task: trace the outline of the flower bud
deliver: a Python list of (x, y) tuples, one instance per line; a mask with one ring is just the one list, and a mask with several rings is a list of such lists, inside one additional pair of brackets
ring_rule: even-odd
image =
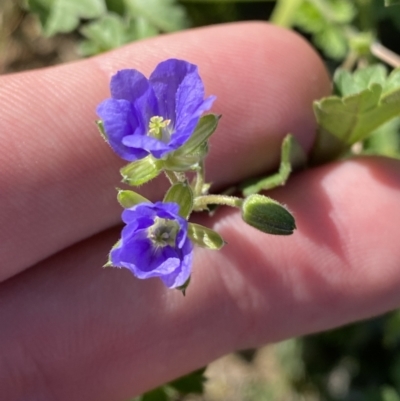
[(245, 199), (242, 206), (242, 219), (248, 224), (263, 232), (278, 235), (291, 235), (296, 227), (294, 218), (287, 209), (276, 201), (268, 197), (258, 194), (254, 194)]

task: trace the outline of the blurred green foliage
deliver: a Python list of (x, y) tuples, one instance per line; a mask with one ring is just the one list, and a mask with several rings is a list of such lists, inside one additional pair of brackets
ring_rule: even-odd
[(317, 399), (329, 401), (395, 401), (400, 400), (400, 311), (395, 311), (384, 316), (323, 333), (302, 338), (290, 340), (279, 345), (286, 353), (281, 355), (282, 360), (287, 361), (284, 370), (290, 379), (293, 390), (298, 394), (306, 397), (311, 394), (317, 394)]
[[(387, 68), (378, 63), (372, 44), (379, 42), (400, 54), (400, 6), (385, 7), (400, 2), (393, 0), (364, 0), (280, 0), (276, 1), (182, 0), (27, 0), (27, 8), (39, 17), (44, 35), (48, 36), (70, 32), (80, 33), (81, 38), (80, 51), (86, 56), (100, 53), (133, 41), (189, 27), (244, 20), (263, 19), (299, 31), (316, 46), (332, 72), (341, 65), (335, 76), (335, 95), (315, 103), (316, 117), (319, 123), (320, 141), (316, 146), (328, 147), (331, 155), (334, 146), (341, 145), (335, 156), (351, 153), (354, 145), (359, 145), (357, 153), (375, 154), (400, 158), (400, 77), (399, 69), (387, 76)], [(385, 316), (324, 333), (288, 341), (276, 346), (286, 379), (299, 400), (317, 399), (323, 401), (400, 401), (400, 312), (396, 311)], [(203, 370), (139, 397), (141, 401), (182, 399), (188, 392), (201, 393), (203, 388)], [(377, 116), (371, 124), (370, 117), (374, 112)], [(266, 399), (275, 400), (272, 391)], [(321, 131), (329, 134), (326, 142)], [(323, 161), (330, 157), (322, 156)]]

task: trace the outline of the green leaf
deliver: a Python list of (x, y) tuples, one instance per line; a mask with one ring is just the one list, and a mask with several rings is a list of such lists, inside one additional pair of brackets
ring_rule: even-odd
[(244, 195), (247, 196), (257, 193), (263, 190), (268, 190), (285, 184), (292, 171), (299, 168), (304, 167), (307, 160), (307, 157), (303, 149), (296, 139), (292, 134), (288, 134), (283, 140), (281, 150), (281, 161), (279, 171), (278, 173), (259, 179), (253, 179), (246, 182), (241, 186)]
[[(353, 73), (343, 69), (336, 70), (333, 78), (336, 94), (339, 96), (347, 96), (359, 93), (365, 89), (367, 89), (374, 83), (384, 86), (387, 79), (387, 70), (384, 65), (380, 64), (375, 64), (362, 69), (358, 69)], [(390, 79), (394, 82), (390, 86), (396, 85), (397, 80), (400, 76), (400, 74), (394, 74), (396, 75)], [(400, 78), (398, 86), (400, 86)], [(388, 79), (388, 86), (390, 81)]]
[(322, 30), (314, 35), (314, 43), (324, 51), (326, 55), (336, 60), (342, 59), (346, 54), (348, 46), (347, 39), (341, 27), (333, 26), (328, 26)]
[(276, 201), (268, 197), (258, 194), (254, 194), (245, 199), (242, 206), (242, 217), (245, 222), (255, 228), (263, 232), (276, 235), (291, 235), (296, 227), (294, 218), (287, 209)]
[(105, 0), (106, 6), (108, 11), (111, 12), (116, 13), (122, 16), (123, 15), (125, 14), (125, 9), (124, 0)]
[(189, 223), (188, 230), (188, 234), (190, 239), (197, 245), (201, 247), (213, 250), (218, 250), (222, 248), (225, 244), (225, 242), (219, 234), (213, 230), (195, 223)]
[(331, 17), (331, 20), (338, 24), (348, 24), (352, 22), (357, 13), (357, 10), (353, 2), (346, 0), (331, 0), (325, 4), (329, 4)]
[(305, 0), (301, 4), (297, 11), (296, 16), (295, 14), (294, 24), (299, 27), (306, 32), (311, 33), (316, 33), (325, 28), (326, 22), (322, 14), (316, 5), (312, 1)]
[(80, 44), (80, 50), (83, 55), (88, 56), (101, 53), (118, 47), (134, 39), (134, 37), (129, 34), (128, 26), (125, 20), (117, 14), (110, 13), (93, 22), (86, 25), (80, 29), (81, 34), (87, 39)]
[(171, 186), (164, 197), (163, 202), (173, 202), (177, 203), (180, 207), (179, 213), (183, 218), (187, 219), (190, 215), (193, 209), (193, 193), (191, 188), (187, 181), (185, 182), (180, 182), (175, 184)]
[[(312, 151), (311, 158), (314, 163), (318, 163), (334, 159), (350, 149), (353, 144), (364, 140), (377, 128), (400, 114), (400, 82), (399, 69), (393, 71), (387, 80), (383, 81), (381, 69), (377, 67), (375, 71), (370, 69), (363, 74), (359, 72), (352, 78), (345, 73), (338, 73), (336, 83), (338, 90), (350, 94), (344, 97), (332, 96), (324, 98), (319, 101), (314, 102), (314, 111), (318, 124), (318, 135)], [(356, 93), (353, 91), (361, 89), (363, 84), (368, 87)], [(346, 84), (351, 87), (347, 91)]]
[(168, 385), (172, 387), (180, 393), (180, 395), (195, 394), (202, 394), (204, 390), (204, 383), (206, 380), (205, 375), (204, 377), (205, 368), (202, 368), (191, 373), (176, 380), (169, 383)]
[(165, 32), (170, 32), (180, 30), (188, 27), (188, 20), (183, 6), (178, 5), (175, 0), (125, 0), (126, 9), (132, 17), (142, 17), (147, 20), (159, 30)]
[(136, 17), (134, 20), (133, 30), (134, 34), (134, 37), (138, 40), (151, 37), (156, 36), (159, 32), (155, 26), (151, 24), (152, 23), (145, 18), (141, 17)]
[(120, 172), (123, 178), (122, 182), (126, 183), (133, 186), (138, 186), (143, 184), (149, 181), (158, 176), (163, 169), (163, 161), (155, 158), (150, 155), (145, 158), (131, 163), (122, 168)]
[(371, 134), (364, 143), (364, 146), (362, 150), (362, 154), (368, 154), (379, 155), (394, 158), (400, 158), (400, 118), (396, 116), (396, 118), (389, 121), (371, 133)]
[(347, 0), (304, 0), (298, 9), (296, 14), (294, 23), (304, 31), (312, 34), (314, 42), (330, 57), (335, 59), (339, 59), (345, 56), (348, 46), (348, 39), (344, 32), (348, 31), (349, 25), (356, 15), (356, 9), (353, 3)]
[(149, 203), (150, 201), (136, 192), (129, 190), (123, 190), (119, 189), (117, 197), (118, 201), (122, 207), (127, 208), (129, 208), (135, 205), (142, 203)]
[(78, 25), (81, 18), (88, 19), (97, 18), (106, 12), (105, 0), (28, 0), (28, 6), (32, 12), (37, 13), (39, 17), (45, 35), (50, 36), (60, 33), (72, 32)]

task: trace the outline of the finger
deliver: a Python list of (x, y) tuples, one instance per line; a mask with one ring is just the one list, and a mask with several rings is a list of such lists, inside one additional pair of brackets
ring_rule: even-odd
[[(96, 105), (109, 95), (108, 85), (110, 76), (121, 68), (134, 67), (148, 74), (160, 60), (172, 57), (187, 59), (199, 65), (208, 93), (219, 95), (214, 110), (224, 115), (220, 129), (213, 139), (209, 167), (209, 179), (219, 185), (223, 185), (276, 165), (281, 138), (289, 131), (294, 132), (306, 148), (310, 146), (314, 124), (311, 111), (311, 100), (328, 92), (328, 79), (318, 58), (303, 40), (292, 33), (264, 24), (238, 24), (191, 31), (140, 42), (100, 57), (69, 65), (1, 78), (0, 111), (0, 130), (3, 134), (1, 158), (0, 189), (2, 196), (0, 207), (0, 238), (2, 261), (0, 280), (3, 280), (64, 247), (113, 225), (119, 221), (120, 210), (115, 199), (115, 187), (119, 182), (118, 168), (122, 164), (100, 138), (94, 125)], [(150, 198), (159, 197), (163, 188), (159, 181), (144, 190)]]
[(82, 399), (93, 401), (123, 400), (205, 364), (229, 351), (315, 331), (319, 331), (384, 312), (398, 306), (400, 278), (399, 268), (400, 250), (397, 244), (400, 194), (400, 162), (374, 159), (347, 162), (323, 167), (300, 174), (275, 195), (287, 203), (296, 216), (298, 229), (292, 237), (277, 237), (260, 233), (243, 223), (238, 212), (221, 212), (216, 215), (214, 227), (229, 241), (221, 252), (196, 249), (192, 280), (185, 298), (176, 290), (167, 290), (158, 278), (141, 282), (124, 269), (99, 269), (103, 255), (119, 233), (113, 232), (91, 239), (0, 285), (0, 379), (5, 397), (9, 401), (21, 399), (60, 400)]

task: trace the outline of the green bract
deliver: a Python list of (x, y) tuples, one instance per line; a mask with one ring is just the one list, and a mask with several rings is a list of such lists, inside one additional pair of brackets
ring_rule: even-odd
[(221, 236), (215, 231), (201, 225), (193, 223), (189, 223), (188, 234), (191, 240), (197, 245), (201, 247), (213, 250), (218, 250), (222, 248), (225, 243)]

